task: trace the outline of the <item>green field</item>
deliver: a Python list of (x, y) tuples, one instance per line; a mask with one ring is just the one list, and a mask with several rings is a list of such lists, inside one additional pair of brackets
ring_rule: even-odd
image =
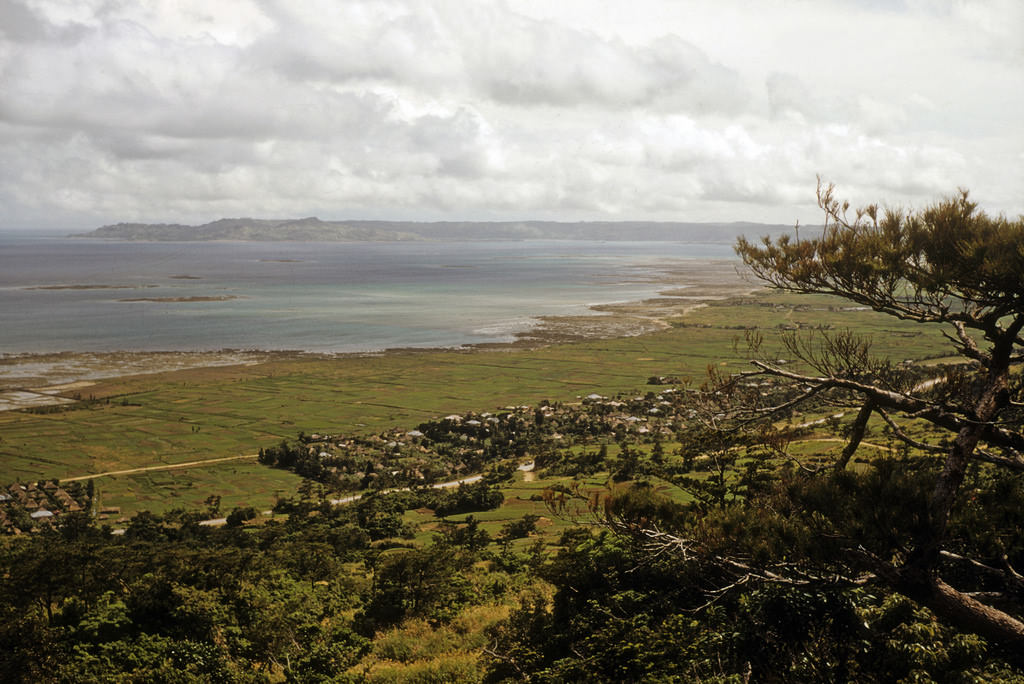
[[(674, 321), (671, 328), (642, 336), (561, 344), (533, 350), (401, 351), (378, 355), (329, 358), (306, 355), (278, 358), (259, 365), (203, 368), (106, 380), (87, 389), (90, 399), (53, 412), (23, 410), (0, 413), (0, 483), (48, 478), (68, 478), (132, 468), (163, 467), (188, 462), (250, 454), (299, 432), (370, 433), (393, 427), (412, 428), (427, 418), (469, 410), (489, 410), (509, 404), (534, 404), (542, 400), (572, 401), (582, 395), (643, 391), (649, 376), (668, 375), (700, 381), (709, 365), (735, 371), (746, 367), (743, 328), (757, 328), (780, 355), (776, 332), (783, 327), (849, 327), (873, 338), (877, 355), (895, 360), (936, 358), (948, 352), (938, 331), (868, 311), (844, 309), (842, 301), (778, 293), (709, 304)], [(209, 494), (220, 493), (226, 505), (270, 506), (278, 494), (293, 492), (300, 478), (243, 459), (211, 465), (98, 478), (105, 503), (129, 510), (198, 507)]]

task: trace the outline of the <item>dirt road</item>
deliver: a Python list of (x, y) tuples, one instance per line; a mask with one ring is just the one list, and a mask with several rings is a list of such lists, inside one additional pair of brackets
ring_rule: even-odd
[(67, 478), (61, 478), (59, 482), (66, 482), (83, 481), (107, 476), (126, 475), (152, 471), (161, 471), (203, 466), (237, 460), (256, 459), (257, 454), (242, 455), (170, 464), (134, 468), (104, 472)]

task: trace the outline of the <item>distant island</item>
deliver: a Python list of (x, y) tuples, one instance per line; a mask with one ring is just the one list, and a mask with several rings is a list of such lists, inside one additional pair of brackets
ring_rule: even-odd
[(674, 241), (705, 243), (731, 243), (742, 234), (749, 238), (768, 234), (776, 235), (793, 229), (788, 225), (746, 222), (700, 223), (632, 221), (564, 222), (546, 221), (478, 222), (422, 222), (363, 220), (329, 221), (309, 217), (298, 219), (225, 218), (201, 225), (126, 223), (107, 225), (87, 233), (75, 234), (70, 237), (99, 238), (135, 241), (285, 241), (308, 242), (517, 240), (530, 239), (629, 241)]

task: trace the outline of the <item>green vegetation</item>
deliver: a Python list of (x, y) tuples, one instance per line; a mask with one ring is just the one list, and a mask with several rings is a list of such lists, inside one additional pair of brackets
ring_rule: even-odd
[[(85, 471), (189, 463), (250, 438), (247, 459), (99, 477), (73, 488), (95, 503), (129, 480), (164, 503), (98, 528), (88, 512), (70, 512), (51, 524), (8, 515), (22, 535), (0, 539), (0, 677), (7, 681), (428, 682), (702, 681), (997, 681), (1024, 681), (1024, 496), (1023, 415), (1024, 222), (988, 218), (962, 196), (912, 216), (868, 208), (850, 221), (825, 187), (819, 196), (829, 222), (820, 238), (738, 245), (753, 270), (784, 293), (710, 304), (658, 334), (521, 351), (401, 354), (357, 359), (279, 359), (262, 367), (200, 370), (99, 384), (93, 401), (57, 412), (18, 412), (2, 418), (11, 474), (69, 466), (57, 458), (32, 460), (77, 438)], [(184, 494), (180, 474), (211, 473)], [(32, 428), (53, 426), (47, 452)], [(244, 491), (280, 485), (272, 497)]]
[[(535, 350), (444, 352), (397, 352), (379, 356), (327, 358), (300, 355), (253, 366), (207, 368), (107, 380), (87, 389), (91, 399), (53, 411), (0, 411), (0, 482), (73, 477), (141, 467), (158, 467), (237, 455), (256, 455), (258, 450), (303, 432), (327, 431), (369, 435), (393, 428), (411, 429), (424, 420), (452, 413), (550, 401), (572, 401), (592, 393), (611, 395), (641, 389), (650, 375), (700, 379), (710, 364), (734, 371), (747, 366), (743, 351), (734, 349), (739, 321), (769, 333), (784, 325), (852, 327), (874, 337), (879, 352), (897, 359), (938, 357), (949, 353), (939, 333), (867, 311), (842, 311), (836, 299), (812, 298), (810, 304), (788, 295), (714, 302), (679, 319), (679, 327), (640, 337), (563, 344)], [(195, 487), (179, 486), (162, 495), (155, 480), (133, 475), (102, 479), (106, 502), (130, 510), (199, 505), (217, 486), (255, 473), (240, 462), (188, 469)], [(272, 506), (275, 483), (253, 488), (253, 506)], [(183, 471), (175, 471), (175, 478), (156, 478), (156, 482), (176, 482)], [(138, 507), (134, 496), (146, 496)]]

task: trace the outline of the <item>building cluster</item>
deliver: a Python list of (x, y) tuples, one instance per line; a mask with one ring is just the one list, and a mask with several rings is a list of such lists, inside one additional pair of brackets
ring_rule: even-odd
[[(579, 397), (577, 403), (542, 403), (536, 406), (506, 406), (490, 412), (453, 414), (419, 424), (414, 430), (393, 429), (373, 435), (351, 436), (317, 434), (301, 435), (297, 448), (284, 445), (263, 451), (269, 457), (260, 462), (290, 469), (339, 491), (403, 487), (450, 480), (471, 473), (480, 473), (499, 462), (552, 462), (549, 453), (613, 441), (648, 442), (671, 439), (695, 413), (686, 406), (686, 392), (671, 386), (637, 396), (625, 395), (606, 397), (595, 393)], [(295, 456), (283, 459), (277, 454), (289, 449)]]
[(14, 483), (0, 490), (0, 532), (7, 534), (21, 534), (22, 532), (40, 529), (41, 525), (51, 524), (62, 515), (88, 510), (88, 496), (79, 484), (66, 488), (61, 486), (56, 479), (36, 482), (22, 483)]

